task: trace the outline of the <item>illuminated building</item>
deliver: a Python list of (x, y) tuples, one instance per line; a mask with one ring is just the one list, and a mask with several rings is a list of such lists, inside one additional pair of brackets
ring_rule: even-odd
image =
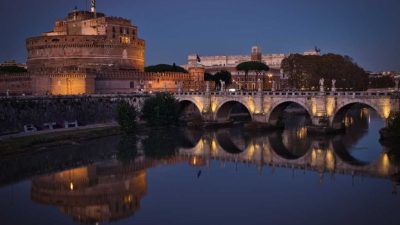
[[(139, 91), (175, 91), (180, 87), (188, 89), (198, 90), (200, 86), (197, 78), (203, 75), (172, 72), (164, 73), (150, 73), (144, 72), (145, 60), (145, 41), (139, 38), (137, 27), (129, 20), (124, 18), (107, 16), (101, 12), (96, 12), (95, 1), (92, 1), (91, 11), (82, 11), (74, 10), (68, 14), (66, 18), (56, 21), (52, 31), (43, 33), (39, 36), (28, 38), (26, 42), (27, 54), (27, 72), (16, 76), (8, 74), (0, 74), (0, 93), (7, 93), (17, 95), (21, 93), (39, 95), (57, 95), (127, 93)], [(24, 86), (22, 90), (13, 83), (19, 82), (20, 77), (29, 79), (29, 85), (19, 85)]]
[[(284, 88), (284, 83), (286, 78), (281, 69), (281, 64), (284, 59), (290, 55), (288, 54), (262, 54), (261, 48), (257, 46), (252, 46), (250, 55), (229, 55), (207, 56), (199, 56), (195, 54), (190, 54), (187, 59), (187, 64), (182, 66), (187, 69), (194, 67), (200, 67), (204, 68), (206, 72), (213, 74), (223, 70), (228, 71), (232, 74), (233, 86), (240, 89), (257, 90), (257, 79), (259, 78), (263, 80), (263, 89), (271, 89), (273, 81), (275, 84), (275, 88), (280, 89)], [(265, 63), (270, 69), (270, 70), (262, 74), (251, 71), (250, 70), (246, 79), (245, 78), (245, 72), (236, 70), (236, 66), (241, 63), (247, 61), (257, 61)], [(303, 53), (303, 55), (319, 55), (320, 53), (314, 50), (308, 50)]]

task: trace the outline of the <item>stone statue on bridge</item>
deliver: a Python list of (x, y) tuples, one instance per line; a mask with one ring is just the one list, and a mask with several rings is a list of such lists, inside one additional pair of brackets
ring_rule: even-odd
[(332, 79), (332, 85), (331, 90), (332, 92), (336, 92), (336, 88), (335, 83), (336, 85), (336, 80), (334, 79)]
[(322, 78), (319, 80), (320, 88), (320, 92), (324, 92), (324, 78)]
[(272, 86), (271, 90), (274, 91), (276, 91), (276, 83), (274, 79), (272, 82)]
[(225, 91), (225, 81), (220, 80), (220, 91), (223, 92)]
[(399, 79), (395, 79), (395, 90), (398, 91), (399, 91)]
[(206, 81), (206, 93), (209, 93), (210, 92), (210, 88), (209, 81)]

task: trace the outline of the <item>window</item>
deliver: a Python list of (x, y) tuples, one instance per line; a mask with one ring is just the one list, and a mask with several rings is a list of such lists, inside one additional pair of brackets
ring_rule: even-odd
[(130, 41), (129, 37), (125, 36), (121, 36), (120, 39), (121, 43), (124, 44), (129, 44), (130, 42)]

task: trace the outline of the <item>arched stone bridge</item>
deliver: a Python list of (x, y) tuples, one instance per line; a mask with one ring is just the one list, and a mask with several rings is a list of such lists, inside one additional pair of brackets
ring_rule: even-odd
[(306, 110), (312, 120), (313, 125), (320, 126), (327, 126), (339, 129), (343, 125), (342, 121), (348, 109), (355, 104), (361, 104), (372, 108), (385, 120), (389, 117), (390, 113), (396, 111), (400, 111), (400, 106), (399, 99), (400, 93), (395, 91), (375, 92), (314, 92), (292, 91), (279, 91), (271, 92), (260, 91), (256, 92), (186, 92), (176, 93), (175, 96), (183, 106), (195, 105), (204, 120), (211, 121), (223, 121), (229, 119), (233, 106), (239, 104), (243, 105), (248, 111), (253, 121), (276, 125), (280, 116), (285, 108), (292, 103), (296, 103)]

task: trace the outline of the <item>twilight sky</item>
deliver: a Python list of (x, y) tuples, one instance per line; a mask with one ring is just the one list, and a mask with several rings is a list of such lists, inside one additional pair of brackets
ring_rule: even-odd
[[(367, 70), (400, 70), (400, 0), (394, 0), (97, 0), (97, 10), (110, 15), (128, 18), (139, 28), (139, 36), (146, 40), (146, 64), (170, 63), (185, 64), (188, 53), (196, 53), (200, 55), (249, 54), (252, 45), (259, 45), (265, 53), (293, 53), (311, 49), (317, 46), (325, 53), (332, 52), (351, 56), (356, 62)], [(50, 31), (56, 19), (63, 18), (76, 5), (81, 9), (85, 9), (85, 0), (0, 0), (0, 26), (1, 30), (0, 45), (0, 61), (15, 59), (20, 62), (26, 62), (25, 38), (35, 36), (45, 31)]]

